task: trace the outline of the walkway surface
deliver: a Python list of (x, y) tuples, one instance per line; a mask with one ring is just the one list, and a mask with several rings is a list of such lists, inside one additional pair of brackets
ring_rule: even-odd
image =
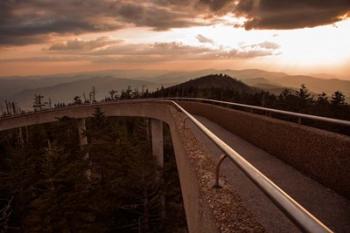
[[(195, 117), (220, 138), (229, 145), (286, 192), (309, 211), (334, 231), (341, 233), (350, 233), (350, 201), (318, 183), (277, 158), (273, 156), (226, 130), (217, 124), (203, 117), (197, 116)], [(284, 233), (282, 232), (300, 232), (282, 213), (231, 161), (227, 159), (223, 163), (221, 171), (221, 175), (225, 176), (230, 184), (235, 187), (235, 191), (239, 194), (246, 208), (250, 210), (255, 216), (258, 222), (262, 224), (268, 232)], [(221, 153), (219, 149), (202, 133), (193, 124), (188, 121), (187, 126), (192, 128), (196, 137), (207, 151), (211, 159), (217, 161)]]

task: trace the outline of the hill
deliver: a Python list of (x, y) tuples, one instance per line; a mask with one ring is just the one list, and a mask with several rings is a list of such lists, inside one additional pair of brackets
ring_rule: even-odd
[(185, 88), (208, 89), (212, 88), (225, 89), (233, 90), (241, 92), (249, 92), (253, 91), (253, 89), (244, 83), (229, 76), (224, 74), (212, 74), (214, 75), (209, 75), (188, 81), (184, 83), (171, 87), (169, 88)]
[(291, 75), (281, 72), (271, 72), (257, 69), (235, 70), (225, 69), (227, 70), (217, 70), (212, 69), (208, 70), (204, 70), (184, 72), (170, 72), (151, 79), (151, 81), (167, 85), (181, 83), (197, 77), (205, 75), (209, 73), (224, 73), (241, 81), (251, 86), (267, 90), (273, 93), (277, 94), (285, 88), (298, 89), (304, 83), (310, 91), (316, 94), (324, 92), (330, 95), (337, 91), (342, 91), (349, 99), (350, 95), (350, 80), (335, 79), (334, 77), (328, 78), (321, 78), (305, 75)]
[(158, 94), (165, 96), (174, 96), (180, 94), (179, 92), (183, 93), (181, 94), (188, 93), (185, 95), (189, 96), (193, 95), (200, 96), (203, 94), (210, 92), (227, 93), (225, 92), (248, 93), (254, 93), (257, 89), (249, 86), (240, 81), (233, 78), (225, 74), (213, 74), (205, 76), (199, 78), (193, 79), (183, 83), (159, 90)]

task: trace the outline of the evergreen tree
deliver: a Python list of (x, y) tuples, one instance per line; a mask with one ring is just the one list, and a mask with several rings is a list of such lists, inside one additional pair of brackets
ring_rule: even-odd
[(332, 105), (337, 106), (341, 106), (345, 105), (345, 96), (340, 91), (336, 91), (332, 96), (331, 103)]
[(312, 104), (313, 99), (309, 91), (303, 83), (300, 88), (296, 93), (296, 94), (299, 99), (299, 107), (300, 109), (304, 109), (308, 107), (311, 103)]

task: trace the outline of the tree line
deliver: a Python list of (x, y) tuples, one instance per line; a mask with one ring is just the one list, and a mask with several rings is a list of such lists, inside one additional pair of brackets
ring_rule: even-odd
[(204, 98), (234, 102), (259, 106), (284, 110), (304, 113), (337, 118), (350, 120), (350, 107), (346, 100), (345, 95), (338, 91), (334, 92), (330, 97), (325, 92), (318, 95), (312, 95), (305, 85), (302, 85), (298, 90), (285, 89), (278, 95), (262, 90), (257, 90), (254, 92), (242, 92), (238, 90), (233, 90), (222, 88), (195, 88), (191, 87), (187, 88), (186, 87), (162, 88), (151, 94), (150, 96), (155, 98), (168, 97), (179, 97)]
[[(64, 232), (124, 232), (129, 233), (176, 232), (186, 232), (186, 225), (181, 194), (170, 136), (167, 128), (166, 131), (164, 179), (159, 179), (159, 169), (152, 155), (147, 119), (106, 117), (102, 111), (96, 109), (95, 114), (86, 121), (87, 128), (83, 135), (87, 136), (89, 143), (85, 146), (80, 146), (76, 119), (64, 117), (54, 123), (32, 126), (20, 133), (17, 129), (0, 133), (0, 232), (41, 232), (45, 233)], [(162, 206), (161, 196), (165, 197), (166, 205)]]

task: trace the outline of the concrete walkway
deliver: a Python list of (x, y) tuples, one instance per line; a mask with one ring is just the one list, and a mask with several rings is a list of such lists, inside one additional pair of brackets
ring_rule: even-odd
[[(196, 116), (202, 123), (262, 172), (303, 206), (334, 231), (341, 233), (346, 233), (350, 232), (350, 201), (341, 196), (304, 175), (292, 167), (282, 161), (251, 144), (203, 117)], [(247, 209), (254, 213), (257, 219), (265, 228), (269, 232), (281, 233), (300, 232), (282, 213), (257, 187), (230, 161), (226, 160), (222, 166), (221, 173), (235, 189), (239, 194)], [(187, 126), (192, 128), (197, 139), (201, 142), (211, 158), (216, 162), (221, 153), (215, 145), (192, 124), (188, 121)]]

